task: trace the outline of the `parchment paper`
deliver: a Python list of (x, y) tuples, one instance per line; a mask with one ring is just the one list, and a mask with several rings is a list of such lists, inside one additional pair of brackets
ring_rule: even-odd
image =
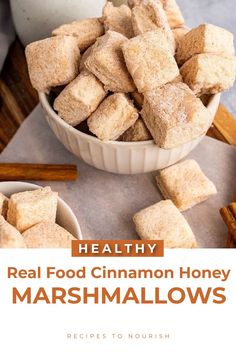
[[(96, 169), (87, 165), (69, 153), (53, 134), (44, 118), (39, 105), (26, 120), (10, 143), (0, 156), (0, 162), (62, 163), (70, 163), (77, 164), (80, 175), (76, 182), (56, 182), (46, 183), (59, 193), (62, 198), (71, 206), (78, 219), (85, 239), (137, 239), (132, 219), (132, 215), (141, 209), (161, 200), (162, 198), (155, 184), (155, 178), (156, 172), (147, 174), (132, 176), (111, 174)], [(189, 156), (198, 162), (208, 177), (215, 183), (218, 190), (218, 195), (184, 213), (197, 238), (200, 247), (225, 247), (227, 234), (226, 228), (219, 214), (219, 208), (231, 202), (236, 186), (236, 149), (213, 139), (205, 137), (202, 142)], [(41, 182), (37, 184), (46, 185)]]

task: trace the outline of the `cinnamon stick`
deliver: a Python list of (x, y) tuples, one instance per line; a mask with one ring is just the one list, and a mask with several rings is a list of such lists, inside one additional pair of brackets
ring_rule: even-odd
[(230, 211), (235, 220), (236, 223), (236, 203), (231, 203), (228, 208), (229, 208)]
[(228, 229), (228, 237), (226, 247), (229, 248), (236, 248), (236, 203), (234, 202), (225, 207), (224, 207), (220, 209), (220, 213)]
[(236, 234), (236, 222), (230, 210), (226, 207), (225, 207), (220, 210), (220, 213), (225, 223), (229, 230), (229, 231), (232, 235)]
[(235, 248), (235, 242), (233, 237), (230, 233), (229, 231), (228, 235), (227, 244), (226, 243), (226, 248)]
[(232, 145), (236, 146), (236, 124), (235, 117), (222, 105), (220, 105), (217, 113), (213, 123), (214, 126), (224, 139), (225, 141), (231, 145)]
[(74, 181), (78, 177), (77, 170), (77, 165), (69, 165), (39, 164), (4, 163), (0, 163), (0, 181), (20, 181), (24, 180), (41, 181)]

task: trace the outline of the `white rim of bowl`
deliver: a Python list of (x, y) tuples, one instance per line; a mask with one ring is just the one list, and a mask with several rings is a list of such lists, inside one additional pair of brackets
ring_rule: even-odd
[[(121, 147), (127, 146), (125, 147), (137, 146), (135, 147), (142, 146), (146, 146), (153, 145), (157, 146), (157, 147), (162, 150), (166, 150), (165, 149), (159, 148), (154, 142), (154, 140), (151, 140), (139, 142), (131, 142), (113, 141), (109, 141), (105, 142), (100, 140), (99, 139), (88, 134), (82, 132), (73, 127), (66, 122), (57, 114), (49, 103), (48, 99), (46, 94), (42, 92), (39, 92), (39, 98), (42, 105), (46, 110), (47, 111), (49, 111), (52, 116), (57, 122), (59, 124), (63, 127), (70, 130), (73, 133), (79, 136), (81, 136), (91, 141), (98, 143), (109, 145), (113, 145)], [(207, 106), (206, 106), (210, 111), (212, 113), (210, 108), (214, 103), (219, 104), (221, 94), (219, 92), (218, 94), (212, 95), (212, 96), (209, 101)], [(215, 117), (212, 117), (212, 122), (214, 118)]]
[[(81, 230), (80, 225), (73, 211), (69, 205), (61, 198), (58, 195), (58, 199), (63, 206), (65, 208), (70, 212), (72, 220), (73, 220), (74, 224), (76, 227), (76, 231), (78, 236), (78, 240), (83, 240), (83, 238)], [(3, 181), (1, 182), (0, 183), (0, 191), (1, 189), (1, 185), (4, 184), (9, 184), (14, 185), (25, 186), (26, 188), (26, 192), (28, 187), (30, 188), (35, 187), (35, 189), (39, 189), (44, 187), (37, 184), (25, 182), (17, 181)], [(74, 236), (73, 234), (73, 236), (77, 238), (77, 236)]]

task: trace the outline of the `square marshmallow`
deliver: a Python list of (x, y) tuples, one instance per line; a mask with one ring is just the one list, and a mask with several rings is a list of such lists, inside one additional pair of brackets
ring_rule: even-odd
[(77, 239), (73, 236), (66, 230), (57, 224), (50, 221), (42, 222), (33, 226), (26, 231), (22, 234), (26, 244), (28, 248), (70, 248), (72, 239), (73, 241)]
[(103, 10), (103, 18), (105, 29), (106, 31), (111, 30), (122, 34), (126, 37), (131, 39), (134, 35), (133, 29), (131, 21), (131, 11), (128, 6), (124, 5), (118, 6), (120, 7), (115, 7), (111, 2), (107, 2)]
[(117, 93), (110, 96), (105, 99), (98, 108), (88, 119), (88, 126), (90, 131), (94, 134), (101, 140), (107, 141), (108, 140), (115, 140), (119, 137), (129, 128), (133, 125), (138, 118), (138, 111), (134, 106), (132, 102), (125, 94), (121, 93)]
[(136, 230), (141, 239), (146, 240), (164, 240), (164, 244), (166, 248), (197, 248), (197, 243), (195, 237), (189, 225), (184, 217), (170, 200), (165, 200), (167, 201), (162, 201), (142, 210), (133, 216), (133, 220), (136, 227)]
[(126, 132), (122, 135), (120, 140), (127, 142), (131, 142), (144, 141), (152, 140), (152, 137), (145, 124), (142, 118), (139, 118)]
[(50, 187), (45, 187), (32, 191), (28, 191), (14, 194), (10, 197), (7, 217), (7, 221), (21, 232), (23, 232), (38, 223), (45, 221), (51, 221), (55, 222), (56, 218), (57, 206), (57, 202), (58, 194), (52, 191)]
[(154, 31), (157, 29), (162, 29), (170, 46), (170, 48), (173, 54), (175, 53), (175, 42), (173, 34), (167, 19), (167, 17), (162, 5), (158, 2), (154, 0), (147, 0), (139, 5), (140, 6), (135, 6), (132, 10), (132, 23), (135, 35), (139, 35), (150, 31)]
[(77, 125), (86, 119), (96, 110), (98, 106), (107, 94), (101, 82), (91, 73), (85, 70), (64, 89), (59, 95), (54, 102), (54, 109), (58, 112), (59, 116), (63, 119), (69, 124), (73, 126)]
[(125, 64), (121, 48), (122, 44), (128, 41), (126, 37), (119, 33), (112, 31), (108, 31), (105, 35), (98, 39), (96, 43), (93, 46), (90, 54), (85, 62), (85, 67), (90, 71), (105, 85), (105, 89), (114, 92), (124, 92), (126, 93), (135, 91), (135, 86)]
[(122, 44), (122, 48), (127, 67), (136, 85), (139, 92), (142, 93), (146, 91), (151, 90), (175, 79), (179, 74), (179, 70), (171, 51), (167, 40), (162, 30), (160, 28), (159, 30), (148, 32), (127, 41)]
[(177, 51), (176, 55), (176, 59), (179, 65), (183, 65), (186, 61), (192, 57), (197, 54), (206, 53), (219, 53), (227, 55), (234, 55), (234, 38), (232, 33), (220, 27), (210, 24), (203, 24), (191, 30), (180, 40)]
[(53, 36), (74, 36), (77, 40), (78, 45), (81, 51), (83, 51), (93, 44), (95, 43), (96, 39), (104, 34), (104, 27), (102, 24), (100, 19), (96, 18), (89, 18), (79, 21), (73, 21), (72, 23), (66, 24), (63, 25), (54, 30), (52, 33)]
[(80, 58), (80, 52), (76, 38), (71, 36), (58, 36), (50, 38), (31, 43), (27, 46), (25, 51), (30, 79), (33, 87), (40, 92), (48, 92), (53, 87), (64, 85), (68, 84), (71, 81), (78, 75)]
[(157, 184), (161, 192), (165, 199), (171, 199), (172, 201), (180, 211), (184, 211), (206, 200), (211, 196), (217, 193), (216, 188), (212, 182), (206, 177), (199, 166), (196, 161), (192, 160), (187, 160), (177, 164), (161, 170), (159, 176), (156, 176)]
[(26, 245), (24, 240), (22, 236), (18, 230), (10, 224), (0, 215), (0, 249), (3, 248), (26, 248)]
[(196, 55), (190, 59), (181, 67), (180, 72), (182, 76), (184, 81), (194, 92), (198, 96), (206, 94), (215, 94), (227, 90), (233, 86), (235, 80), (236, 72), (236, 56), (230, 56), (214, 54), (200, 54)]
[(194, 94), (185, 83), (178, 83), (174, 84), (170, 83), (159, 88), (145, 93), (144, 105), (141, 114), (147, 127), (152, 135), (156, 143), (160, 148), (171, 149), (188, 142), (206, 133), (210, 125), (213, 118), (207, 108), (203, 104), (199, 98), (196, 98)]

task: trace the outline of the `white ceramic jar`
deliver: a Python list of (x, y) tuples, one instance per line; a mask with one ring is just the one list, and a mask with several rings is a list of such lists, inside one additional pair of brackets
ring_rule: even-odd
[(48, 37), (51, 34), (52, 30), (62, 24), (71, 22), (74, 20), (79, 20), (91, 17), (101, 17), (102, 13), (102, 9), (106, 1), (104, 0), (56, 0), (45, 1), (31, 0), (10, 0), (14, 24), (17, 33), (23, 44), (25, 45), (33, 41)]

